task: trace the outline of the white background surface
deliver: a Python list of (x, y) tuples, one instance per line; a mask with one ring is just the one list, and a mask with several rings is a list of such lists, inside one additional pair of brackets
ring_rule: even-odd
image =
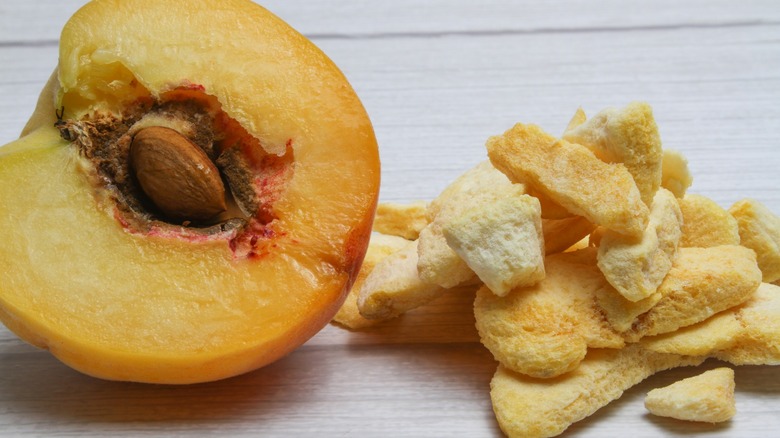
[[(780, 215), (780, 5), (775, 1), (520, 1), (273, 1), (264, 4), (314, 41), (341, 67), (363, 100), (375, 126), (383, 162), (382, 202), (430, 199), (460, 173), (485, 158), (484, 140), (519, 121), (535, 123), (558, 134), (579, 105), (590, 115), (603, 108), (641, 99), (652, 104), (665, 146), (686, 154), (695, 179), (691, 192), (707, 195), (725, 207), (744, 197), (756, 198)], [(103, 436), (110, 433), (126, 435), (203, 434), (270, 436), (500, 436), (491, 411), (488, 384), (496, 364), (478, 341), (470, 314), (471, 296), (464, 292), (367, 333), (352, 333), (331, 325), (290, 356), (262, 370), (225, 381), (185, 387), (171, 387), (105, 382), (78, 374), (0, 327), (0, 434)], [(572, 426), (565, 436), (778, 436), (780, 425), (780, 369), (769, 367), (737, 367), (737, 416), (726, 425), (710, 426), (650, 417), (641, 405), (646, 391), (721, 364), (710, 362), (697, 369), (679, 369), (654, 376), (587, 420)], [(58, 37), (64, 22), (83, 2), (70, 0), (0, 2), (0, 145), (14, 140), (31, 113), (38, 93), (56, 64)]]

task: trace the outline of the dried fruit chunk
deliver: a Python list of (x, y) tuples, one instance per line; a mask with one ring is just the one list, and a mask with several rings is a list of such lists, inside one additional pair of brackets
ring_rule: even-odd
[(479, 206), (470, 210), (448, 222), (442, 229), (448, 244), (468, 265), (491, 291), (500, 296), (504, 296), (515, 287), (532, 285), (544, 278), (544, 242), (541, 226), (540, 207), (537, 199), (524, 194), (523, 187), (513, 186), (500, 192), (505, 196), (485, 206)]
[(503, 297), (499, 297), (484, 287), (477, 292), (474, 308), (477, 328), (482, 342), (505, 367), (520, 373), (541, 378), (551, 378), (575, 369), (587, 352), (588, 347), (599, 348), (621, 348), (624, 344), (622, 338), (610, 328), (595, 304), (595, 294), (598, 289), (610, 287), (596, 266), (595, 249), (589, 248), (579, 251), (555, 254), (545, 259), (546, 278), (532, 287), (515, 289)]
[(642, 337), (670, 332), (706, 319), (719, 312), (740, 304), (749, 299), (761, 283), (761, 273), (756, 264), (755, 254), (752, 250), (739, 246), (725, 245), (711, 248), (681, 248), (671, 270), (658, 289), (662, 297), (650, 310), (640, 316), (629, 332), (623, 333), (627, 340), (633, 342)]
[[(744, 327), (725, 336), (715, 327), (723, 327), (721, 323), (711, 327), (713, 317), (687, 329), (652, 338), (644, 338), (641, 342), (622, 349), (590, 350), (587, 356), (574, 371), (553, 379), (536, 379), (515, 373), (500, 365), (491, 382), (491, 397), (493, 408), (502, 430), (510, 437), (548, 437), (560, 434), (573, 423), (586, 417), (620, 396), (623, 392), (656, 372), (679, 366), (698, 365), (709, 355), (736, 365), (780, 365), (780, 287), (763, 283), (749, 302), (725, 313), (739, 316), (737, 326)], [(697, 346), (700, 339), (712, 346), (713, 350), (701, 350)], [(722, 339), (714, 343), (709, 341)]]
[(501, 136), (491, 137), (487, 143), (488, 154), (493, 165), (507, 175), (512, 181), (526, 183), (534, 190), (541, 192), (574, 214), (585, 217), (594, 223), (624, 234), (635, 236), (640, 235), (647, 225), (648, 209), (640, 198), (640, 194), (630, 173), (620, 164), (608, 164), (598, 159), (584, 146), (556, 139), (533, 125), (517, 124)]
[(596, 294), (596, 300), (597, 304), (602, 311), (606, 319), (612, 328), (618, 332), (622, 333), (628, 331), (637, 320), (639, 316), (647, 312), (660, 301), (663, 295), (659, 292), (654, 293), (643, 299), (636, 301), (631, 301), (627, 299), (612, 287), (599, 289)]
[(365, 280), (359, 294), (357, 303), (360, 314), (367, 319), (388, 319), (401, 315), (407, 311), (423, 305), (442, 295), (447, 290), (437, 285), (426, 283), (420, 280), (417, 268), (418, 258), (418, 241), (412, 241), (402, 249), (386, 257), (377, 264)]
[(429, 204), (428, 217), (431, 223), (420, 232), (418, 269), (421, 280), (447, 288), (453, 287), (474, 278), (475, 274), (461, 258), (449, 247), (443, 234), (443, 227), (451, 220), (469, 209), (488, 203), (497, 198), (496, 191), (513, 186), (511, 182), (488, 162), (484, 161), (466, 172), (454, 181), (435, 199)]
[(567, 129), (562, 138), (570, 142), (580, 144), (589, 148), (601, 159), (610, 163), (623, 163), (633, 177), (644, 203), (650, 207), (654, 196), (661, 183), (662, 175), (662, 150), (660, 136), (650, 105), (643, 102), (634, 102), (621, 109), (611, 108), (605, 109), (575, 128)]
[(669, 417), (682, 420), (715, 423), (723, 422), (732, 418), (736, 412), (736, 404), (734, 396), (735, 383), (733, 370), (726, 367), (720, 367), (676, 382), (668, 386), (651, 390), (647, 395), (644, 402), (645, 406), (650, 413), (659, 416)]
[(754, 199), (745, 199), (735, 203), (728, 211), (737, 220), (741, 245), (751, 248), (756, 252), (758, 265), (762, 272), (764, 282), (770, 283), (780, 279), (780, 217), (774, 214), (764, 205)]
[(666, 334), (644, 338), (640, 341), (644, 348), (657, 352), (684, 355), (711, 356), (738, 365), (780, 365), (780, 287), (772, 284), (762, 283), (749, 300), (743, 304), (727, 310), (694, 325)]
[(693, 178), (688, 167), (688, 161), (680, 152), (669, 149), (663, 149), (662, 172), (661, 186), (673, 193), (678, 198), (683, 198), (687, 190), (693, 182)]
[(737, 222), (728, 212), (712, 200), (704, 196), (696, 194), (687, 194), (678, 201), (683, 216), (682, 235), (680, 242), (680, 247), (709, 247), (723, 245), (740, 245), (739, 229)]
[(705, 358), (656, 353), (643, 350), (637, 344), (621, 349), (591, 350), (579, 366), (571, 372), (554, 379), (537, 379), (514, 372), (500, 364), (491, 381), (490, 394), (494, 412), (502, 431), (510, 438), (550, 437), (560, 435), (572, 424), (589, 416), (613, 400), (617, 399), (628, 389), (657, 372), (676, 367), (700, 364)]
[(365, 280), (375, 267), (383, 259), (407, 246), (410, 242), (398, 236), (386, 235), (378, 233), (372, 233), (371, 239), (362, 265), (348, 296), (339, 310), (334, 317), (333, 321), (351, 329), (362, 329), (373, 325), (381, 321), (376, 319), (372, 320), (367, 319), (360, 314), (357, 303), (358, 297), (363, 287)]
[(737, 310), (736, 317), (742, 328), (731, 345), (726, 348), (721, 348), (711, 353), (712, 357), (738, 365), (780, 365), (780, 286), (763, 283), (747, 303)]
[(590, 234), (595, 229), (595, 225), (583, 217), (575, 216), (570, 218), (554, 220), (550, 219), (542, 219), (542, 225), (545, 247), (545, 254), (548, 255), (564, 251)]
[(414, 240), (418, 238), (420, 232), (429, 222), (427, 218), (427, 209), (428, 203), (424, 201), (418, 201), (409, 204), (391, 203), (380, 203), (377, 207), (375, 218), (373, 224), (373, 230), (379, 233), (389, 235), (401, 237), (408, 240)]
[(587, 120), (587, 116), (584, 110), (580, 106), (575, 112), (575, 113), (570, 120), (564, 132), (570, 131), (584, 124)]
[(662, 188), (656, 193), (651, 207), (648, 226), (640, 239), (629, 237), (607, 230), (600, 241), (598, 256), (598, 266), (612, 286), (623, 296), (630, 301), (635, 302), (648, 297), (654, 293), (672, 267), (672, 263), (677, 253), (678, 243), (681, 236), (682, 215), (674, 194)]
[[(742, 306), (737, 306), (731, 309), (721, 312), (699, 323), (686, 327), (681, 328), (675, 331), (659, 335), (645, 337), (640, 340), (644, 348), (661, 353), (668, 353), (698, 356), (708, 356), (714, 352), (731, 347), (743, 329), (737, 316)], [(747, 302), (752, 302), (753, 298)]]
[[(0, 317), (14, 332), (78, 370), (101, 378), (161, 383), (190, 383), (219, 379), (256, 369), (287, 354), (323, 327), (336, 312), (356, 276), (367, 245), (379, 188), (379, 157), (369, 117), (345, 77), (321, 51), (279, 19), (251, 1), (238, 0), (190, 2), (180, 11), (167, 2), (144, 0), (96, 0), (85, 5), (69, 20), (61, 34), (58, 73), (45, 89), (23, 137), (0, 151), (0, 198), (2, 202), (0, 249)], [(117, 186), (132, 187), (134, 182), (126, 164), (133, 131), (152, 124), (174, 129), (197, 145), (213, 163), (224, 149), (239, 149), (253, 166), (254, 184), (263, 203), (253, 215), (228, 217), (207, 228), (168, 222), (141, 197), (126, 203), (119, 198), (136, 193), (116, 191)], [(110, 181), (102, 180), (104, 169), (95, 163), (118, 169)]]

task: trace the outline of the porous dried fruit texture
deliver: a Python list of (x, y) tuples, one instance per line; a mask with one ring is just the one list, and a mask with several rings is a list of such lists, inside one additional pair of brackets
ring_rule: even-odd
[(443, 232), (448, 244), (490, 290), (501, 297), (516, 287), (530, 286), (544, 278), (544, 240), (542, 232), (540, 204), (537, 199), (525, 194), (522, 187), (514, 185), (500, 191), (504, 196), (484, 206), (478, 206), (451, 220), (444, 227)]
[(603, 288), (597, 292), (597, 303), (611, 326), (632, 342), (643, 336), (671, 331), (704, 319), (721, 310), (738, 304), (747, 299), (760, 282), (754, 256), (750, 251), (738, 246), (722, 246), (711, 248), (681, 248), (670, 270), (655, 293), (641, 300), (633, 302), (625, 298), (612, 288)]
[(756, 263), (755, 254), (752, 250), (739, 246), (724, 245), (710, 248), (681, 248), (672, 268), (658, 289), (660, 298), (654, 306), (639, 317), (630, 330), (623, 335), (632, 343), (642, 337), (670, 332), (702, 321), (717, 313), (747, 301), (761, 284), (761, 273)]
[(502, 431), (510, 438), (552, 437), (561, 434), (573, 423), (589, 416), (605, 405), (621, 396), (623, 392), (650, 376), (660, 371), (676, 367), (700, 364), (705, 358), (656, 353), (644, 350), (638, 345), (632, 345), (622, 349), (611, 349), (591, 350), (579, 366), (569, 373), (552, 379), (539, 379), (522, 375), (500, 365), (491, 381), (490, 394), (494, 412)]
[(477, 327), (482, 342), (502, 365), (516, 372), (540, 378), (554, 377), (575, 369), (586, 354), (588, 347), (599, 348), (619, 348), (624, 345), (622, 337), (611, 329), (595, 304), (595, 292), (609, 286), (597, 267), (595, 249), (589, 248), (583, 250), (549, 256), (545, 260), (546, 278), (532, 287), (518, 288), (503, 297), (499, 297), (486, 288), (478, 290), (474, 307)]
[(489, 162), (485, 161), (466, 172), (454, 181), (435, 199), (428, 206), (428, 218), (431, 223), (421, 230), (419, 238), (419, 257), (418, 266), (420, 278), (425, 282), (435, 284), (445, 288), (450, 288), (474, 278), (475, 274), (461, 258), (449, 247), (443, 234), (443, 227), (451, 220), (472, 208), (489, 203), (497, 197), (496, 192), (513, 184)]
[(663, 156), (660, 137), (651, 106), (643, 102), (634, 102), (621, 109), (609, 108), (601, 111), (596, 115), (575, 127), (566, 130), (562, 138), (570, 142), (580, 144), (589, 148), (601, 159), (610, 163), (622, 163), (632, 176), (644, 202), (648, 207), (653, 202), (653, 198), (661, 183), (662, 175), (662, 160)]
[(688, 167), (688, 161), (681, 152), (669, 149), (663, 149), (662, 172), (661, 186), (673, 193), (678, 198), (683, 198), (687, 190), (693, 182), (693, 178)]
[(633, 238), (608, 230), (602, 235), (598, 252), (598, 266), (609, 282), (621, 295), (630, 301), (635, 302), (646, 298), (655, 293), (658, 287), (671, 268), (676, 255), (681, 234), (682, 216), (676, 199), (672, 193), (663, 188), (656, 192), (651, 208), (648, 225), (640, 238)]
[(780, 365), (780, 287), (763, 282), (748, 301), (741, 305), (729, 309), (699, 323), (667, 334), (643, 338), (641, 342), (644, 348), (657, 352), (687, 355), (702, 355), (711, 356), (738, 365)]
[(712, 200), (702, 195), (694, 194), (687, 194), (678, 201), (683, 216), (682, 235), (680, 242), (680, 247), (709, 247), (721, 245), (740, 245), (739, 229), (737, 222), (728, 212)]
[(360, 292), (367, 277), (373, 270), (377, 264), (390, 255), (406, 247), (410, 242), (403, 238), (396, 236), (379, 234), (381, 233), (373, 233), (363, 262), (354, 284), (342, 306), (333, 318), (333, 321), (351, 329), (360, 329), (372, 326), (381, 321), (377, 319), (370, 320), (360, 315), (357, 303)]
[[(263, 8), (247, 0), (193, 0), (184, 9), (174, 3), (145, 0), (100, 0), (88, 3), (67, 23), (61, 37), (58, 73), (43, 92), (23, 137), (0, 151), (0, 272), (0, 319), (24, 339), (48, 350), (69, 365), (88, 374), (110, 379), (165, 383), (186, 383), (220, 379), (258, 368), (290, 352), (330, 321), (354, 280), (366, 249), (379, 186), (379, 161), (373, 129), (363, 107), (341, 72), (318, 48)], [(55, 109), (65, 108), (65, 119), (99, 121), (95, 117), (120, 118), (131, 103), (134, 110), (143, 110), (176, 93), (215, 103), (205, 110), (224, 124), (227, 137), (239, 126), (237, 137), (261, 156), (276, 157), (279, 153), (294, 161), (295, 171), (276, 194), (270, 206), (273, 222), (259, 222), (247, 241), (236, 241), (238, 230), (207, 234), (192, 233), (185, 227), (172, 226), (172, 233), (133, 232), (117, 219), (117, 206), (91, 178), (92, 164), (55, 129)], [(246, 244), (252, 251), (237, 253), (233, 244)]]
[(662, 388), (653, 389), (647, 394), (644, 404), (648, 411), (654, 415), (674, 418), (682, 420), (715, 423), (727, 421), (736, 414), (734, 371), (730, 368), (722, 367), (707, 371), (699, 375), (684, 379)]
[(744, 199), (731, 206), (729, 212), (737, 221), (741, 245), (752, 249), (756, 252), (758, 265), (762, 272), (764, 282), (770, 283), (780, 279), (780, 217), (774, 214), (763, 204), (753, 199)]
[(375, 218), (373, 224), (373, 230), (383, 234), (402, 237), (408, 240), (414, 240), (418, 238), (420, 232), (429, 222), (427, 216), (427, 209), (428, 203), (424, 201), (419, 201), (408, 204), (394, 203), (380, 203), (377, 207)]
[[(623, 392), (656, 372), (679, 366), (698, 365), (708, 357), (714, 357), (738, 365), (776, 365), (780, 363), (780, 287), (763, 283), (749, 301), (720, 315), (729, 314), (737, 323), (723, 323), (722, 319), (710, 318), (694, 326), (664, 335), (648, 338), (619, 350), (610, 349), (590, 350), (588, 355), (574, 371), (552, 379), (537, 379), (512, 372), (500, 364), (491, 382), (491, 398), (495, 414), (501, 428), (509, 437), (546, 437), (559, 435), (573, 423), (586, 417), (620, 396)], [(724, 331), (722, 327), (733, 327)]]
[(428, 303), (443, 294), (447, 290), (437, 285), (423, 282), (420, 278), (417, 267), (418, 259), (418, 247), (419, 241), (411, 241), (404, 248), (389, 255), (379, 262), (367, 277), (359, 293), (357, 304), (360, 314), (367, 319), (389, 319)]
[(527, 184), (530, 189), (539, 191), (572, 213), (586, 218), (592, 222), (626, 235), (639, 236), (647, 225), (649, 211), (644, 203), (631, 175), (622, 164), (611, 164), (603, 162), (584, 146), (555, 138), (534, 125), (517, 124), (502, 135), (489, 138), (487, 144), (488, 154), (493, 165), (504, 173), (514, 182)]

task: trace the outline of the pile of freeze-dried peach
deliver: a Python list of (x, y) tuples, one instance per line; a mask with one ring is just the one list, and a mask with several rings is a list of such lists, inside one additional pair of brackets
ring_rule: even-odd
[[(492, 405), (502, 431), (513, 437), (554, 436), (618, 397), (627, 389), (656, 372), (678, 366), (698, 364), (711, 357), (734, 364), (780, 364), (780, 287), (769, 283), (780, 281), (780, 219), (757, 201), (746, 199), (725, 210), (707, 197), (685, 193), (693, 181), (684, 156), (663, 148), (650, 105), (634, 102), (623, 109), (607, 109), (589, 118), (579, 109), (560, 139), (533, 125), (519, 124), (487, 141), (488, 160), (477, 165), (454, 181), (434, 201), (404, 205), (386, 204), (379, 207), (368, 254), (354, 289), (335, 320), (349, 328), (362, 328), (423, 305), (462, 284), (480, 282), (473, 308), (480, 339), (500, 364), (491, 382)], [(652, 413), (696, 421), (723, 422), (734, 414), (734, 375), (731, 369), (720, 369), (707, 375), (650, 392), (645, 404)]]

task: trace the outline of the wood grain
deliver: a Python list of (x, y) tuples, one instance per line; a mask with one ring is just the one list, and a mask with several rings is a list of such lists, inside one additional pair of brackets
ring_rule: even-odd
[[(374, 123), (383, 161), (382, 201), (432, 199), (446, 184), (485, 157), (484, 140), (519, 121), (537, 123), (552, 132), (560, 132), (579, 105), (592, 114), (605, 107), (643, 99), (653, 106), (665, 147), (679, 150), (688, 157), (695, 179), (691, 191), (712, 197), (725, 208), (742, 197), (755, 197), (780, 215), (780, 11), (775, 0), (747, 1), (714, 0), (626, 2), (621, 0), (491, 1), (441, 0), (417, 1), (271, 0), (263, 3), (317, 43), (339, 65), (359, 93)], [(37, 436), (178, 435), (277, 436), (453, 436), (488, 437), (500, 435), (489, 405), (488, 384), (496, 363), (478, 341), (470, 311), (473, 291), (465, 290), (369, 331), (353, 332), (331, 325), (287, 358), (258, 371), (220, 382), (182, 387), (154, 386), (100, 381), (75, 372), (0, 327), (0, 434)], [(626, 435), (637, 437), (675, 436), (760, 437), (776, 435), (780, 427), (780, 370), (773, 367), (737, 367), (737, 416), (726, 425), (713, 426), (656, 418), (646, 414), (641, 401), (648, 390), (723, 364), (708, 361), (703, 367), (672, 370), (655, 376), (627, 392), (621, 399), (574, 426), (564, 435), (583, 437)], [(75, 0), (49, 0), (30, 2), (4, 2), (0, 10), (0, 145), (15, 139), (31, 112), (41, 87), (56, 66), (58, 34), (67, 19), (83, 2)]]

